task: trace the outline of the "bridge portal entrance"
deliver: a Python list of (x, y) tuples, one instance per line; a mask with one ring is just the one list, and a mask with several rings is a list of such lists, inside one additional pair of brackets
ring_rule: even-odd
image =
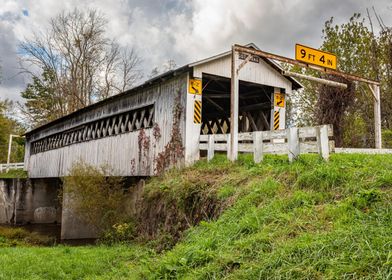
[[(230, 133), (230, 79), (228, 78), (213, 75), (203, 74), (202, 115), (202, 121), (200, 134), (226, 134)], [(271, 129), (271, 110), (273, 110), (273, 101), (274, 87), (243, 81), (239, 81), (239, 132), (244, 132), (263, 131)], [(279, 91), (284, 93), (285, 89), (279, 89)]]

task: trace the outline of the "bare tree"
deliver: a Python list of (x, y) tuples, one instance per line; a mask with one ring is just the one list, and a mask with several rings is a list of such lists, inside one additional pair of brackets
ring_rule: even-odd
[(176, 62), (172, 59), (170, 59), (166, 61), (163, 65), (163, 70), (161, 71), (165, 72), (173, 70), (177, 67)]
[[(75, 9), (71, 12), (64, 12), (51, 19), (48, 32), (34, 34), (32, 39), (26, 40), (20, 44), (21, 54), (21, 66), (24, 72), (28, 73), (34, 78), (39, 80), (44, 87), (31, 88), (27, 100), (39, 96), (38, 91), (50, 89), (49, 95), (53, 96), (51, 102), (56, 104), (51, 104), (57, 112), (56, 117), (62, 116), (91, 104), (97, 101), (130, 88), (141, 78), (141, 72), (138, 68), (141, 61), (133, 49), (123, 49), (114, 41), (105, 36), (107, 22), (104, 16), (95, 10), (90, 10), (86, 12), (82, 12)], [(50, 73), (51, 80), (46, 79), (43, 84), (43, 73)], [(44, 117), (40, 118), (49, 120), (53, 117)], [(35, 108), (35, 113), (39, 112), (39, 108)], [(32, 111), (27, 107), (25, 112)]]
[(344, 130), (343, 123), (344, 118), (347, 111), (354, 103), (355, 91), (355, 87), (354, 83), (346, 79), (329, 75), (331, 76), (327, 76), (328, 79), (347, 84), (348, 85), (347, 89), (339, 89), (324, 85), (319, 85), (318, 95), (318, 99), (316, 105), (316, 112), (315, 116), (318, 124), (332, 124), (333, 126), (336, 147), (342, 147), (343, 143), (343, 134)]
[(176, 62), (172, 59), (169, 59), (160, 66), (162, 67), (159, 67), (157, 66), (152, 69), (150, 74), (148, 76), (149, 79), (151, 79), (161, 74), (175, 69), (177, 66)]

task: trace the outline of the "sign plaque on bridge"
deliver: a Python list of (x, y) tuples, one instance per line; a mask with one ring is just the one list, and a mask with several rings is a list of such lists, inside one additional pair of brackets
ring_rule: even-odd
[(298, 44), (296, 44), (295, 47), (295, 59), (302, 62), (319, 66), (336, 70), (337, 66), (337, 58), (335, 54), (330, 53), (322, 51), (308, 47)]
[(189, 82), (189, 87), (188, 91), (190, 94), (194, 94), (201, 95), (202, 93), (202, 81), (198, 79), (190, 79)]
[(274, 93), (274, 106), (283, 107), (284, 107), (285, 99), (285, 98), (284, 94), (280, 93)]

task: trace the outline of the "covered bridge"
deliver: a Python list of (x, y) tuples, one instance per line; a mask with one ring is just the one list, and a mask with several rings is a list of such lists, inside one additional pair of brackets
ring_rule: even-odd
[[(66, 176), (74, 162), (81, 161), (97, 166), (104, 164), (110, 165), (116, 176), (152, 176), (172, 165), (188, 165), (199, 159), (199, 134), (215, 134), (230, 133), (230, 98), (231, 50), (206, 59), (189, 64), (156, 77), (139, 86), (91, 105), (26, 133), (25, 167), (30, 178), (45, 178)], [(266, 58), (254, 56), (243, 67), (239, 74), (239, 132), (261, 131), (285, 128), (285, 95), (302, 86), (292, 78), (284, 76), (282, 68), (274, 62)], [(235, 58), (239, 64), (249, 56), (241, 53)], [(273, 117), (279, 111), (279, 120)], [(274, 96), (282, 99), (275, 103)], [(248, 46), (257, 49), (253, 43)]]

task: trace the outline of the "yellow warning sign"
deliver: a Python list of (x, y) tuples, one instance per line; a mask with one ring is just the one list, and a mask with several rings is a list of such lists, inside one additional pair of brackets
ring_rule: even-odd
[(274, 96), (274, 106), (282, 107), (286, 106), (284, 105), (285, 101), (285, 97), (284, 94), (280, 93), (275, 93)]
[(189, 87), (188, 92), (191, 94), (196, 94), (201, 95), (202, 93), (202, 81), (197, 79), (190, 79), (189, 82)]
[(201, 106), (202, 102), (198, 100), (195, 100), (194, 107), (194, 123), (197, 124), (201, 124), (201, 108), (202, 108)]
[(278, 130), (279, 128), (280, 114), (279, 110), (278, 110), (274, 112), (274, 130)]
[(298, 44), (296, 44), (295, 47), (295, 59), (303, 62), (316, 65), (327, 68), (334, 69), (336, 70), (337, 66), (337, 58), (335, 54), (330, 53), (322, 51), (308, 47)]

